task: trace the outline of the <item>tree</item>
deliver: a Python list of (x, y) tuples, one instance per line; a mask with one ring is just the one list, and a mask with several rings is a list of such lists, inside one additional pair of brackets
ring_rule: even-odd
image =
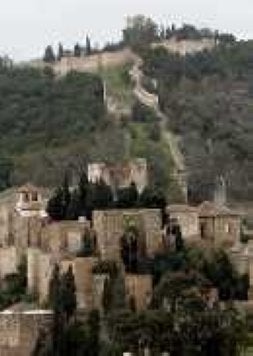
[(92, 197), (93, 203), (93, 205), (94, 209), (98, 209), (109, 208), (111, 205), (112, 207), (113, 200), (113, 196), (111, 188), (105, 183), (103, 179), (100, 179), (98, 182), (93, 185), (93, 189), (92, 191), (93, 199)]
[(66, 316), (66, 321), (68, 322), (69, 320), (74, 314), (76, 310), (77, 305), (76, 296), (76, 291), (75, 280), (72, 267), (70, 265), (67, 272), (63, 274), (61, 282), (61, 293), (62, 305), (63, 311)]
[(138, 49), (155, 41), (158, 37), (158, 26), (154, 23), (152, 19), (145, 17), (141, 15), (139, 15), (132, 17), (127, 18), (127, 27), (123, 30), (123, 34), (124, 42), (134, 48)]
[(67, 218), (68, 218), (68, 214), (74, 214), (74, 211), (69, 211), (69, 207), (71, 202), (71, 194), (69, 188), (69, 184), (68, 175), (67, 172), (64, 176), (64, 178), (63, 182), (61, 186), (57, 188), (54, 194), (49, 200), (47, 206), (47, 211), (50, 217), (55, 220), (63, 220)]
[(80, 198), (79, 193), (77, 189), (75, 189), (71, 194), (71, 196), (70, 201), (68, 205), (67, 212), (66, 216), (67, 220), (76, 220), (82, 215), (80, 205)]
[(178, 251), (178, 252), (183, 250), (184, 248), (184, 241), (182, 235), (181, 229), (179, 225), (175, 225), (177, 226), (174, 226), (172, 233), (174, 234), (175, 238), (175, 243), (176, 251)]
[(64, 52), (63, 45), (60, 43), (59, 42), (58, 49), (57, 59), (59, 62), (62, 58), (64, 54)]
[(63, 335), (63, 327), (64, 329), (62, 314), (62, 309), (61, 288), (61, 284), (60, 269), (58, 264), (55, 264), (53, 271), (52, 276), (49, 283), (49, 302), (53, 310), (53, 319), (51, 335), (52, 339), (52, 351), (54, 355), (59, 355), (59, 350)]
[(87, 323), (89, 330), (89, 351), (87, 355), (90, 356), (98, 356), (99, 354), (99, 348), (100, 342), (99, 338), (100, 332), (100, 319), (98, 310), (94, 310), (89, 313)]
[(82, 248), (79, 255), (81, 257), (88, 257), (93, 255), (96, 250), (96, 238), (92, 234), (90, 231), (85, 231), (85, 232), (82, 239)]
[(133, 208), (137, 206), (139, 196), (137, 188), (135, 183), (133, 181), (130, 186), (126, 188), (122, 188), (117, 191), (117, 206), (121, 208)]
[(43, 58), (44, 62), (49, 63), (54, 63), (56, 59), (54, 52), (53, 47), (49, 45), (49, 46), (46, 47), (44, 56)]
[(69, 178), (68, 173), (65, 173), (63, 182), (62, 187), (62, 199), (63, 215), (66, 219), (69, 206), (71, 199), (71, 195), (69, 187)]
[(106, 314), (110, 309), (112, 300), (112, 287), (110, 277), (107, 277), (104, 282), (103, 296), (102, 301), (103, 309)]
[(160, 307), (164, 305), (169, 309), (172, 313), (177, 311), (184, 305), (184, 301), (188, 298), (189, 292), (193, 293), (191, 296), (197, 297), (199, 301), (203, 301), (201, 293), (202, 289), (210, 285), (210, 282), (198, 272), (194, 271), (187, 272), (167, 272), (162, 278), (155, 290), (154, 297), (157, 304)]
[(91, 44), (91, 42), (89, 37), (87, 34), (86, 39), (86, 55), (90, 55), (92, 51)]
[(62, 195), (62, 189), (60, 188), (58, 188), (54, 193), (52, 197), (49, 200), (47, 204), (47, 209), (46, 209), (49, 216), (54, 220), (59, 221), (63, 219), (64, 219), (64, 211)]
[(79, 44), (77, 43), (74, 47), (74, 56), (76, 57), (80, 57), (81, 55), (81, 48)]

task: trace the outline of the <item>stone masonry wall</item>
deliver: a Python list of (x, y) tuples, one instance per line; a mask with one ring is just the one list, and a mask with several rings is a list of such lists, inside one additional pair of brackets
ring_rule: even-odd
[(152, 294), (152, 276), (150, 275), (136, 275), (128, 274), (125, 276), (125, 280), (126, 296), (127, 300), (129, 303), (131, 297), (133, 297), (135, 301), (136, 309), (139, 310), (145, 310), (148, 306), (151, 300)]
[(118, 210), (96, 211), (93, 214), (93, 226), (97, 235), (97, 247), (101, 258), (105, 260), (107, 259), (112, 260), (120, 260), (121, 240), (128, 223), (133, 223), (142, 233), (147, 254), (151, 256), (162, 247), (162, 232), (161, 227), (162, 227), (160, 211), (156, 209), (130, 209), (128, 210)]
[(132, 53), (130, 49), (125, 49), (120, 51), (114, 52), (105, 52), (85, 57), (65, 57), (63, 58), (53, 66), (53, 69), (57, 75), (62, 75), (60, 76), (66, 75), (69, 71), (86, 72), (97, 72), (98, 70), (123, 65), (132, 61), (135, 57), (133, 53)]
[(0, 356), (30, 356), (32, 352), (36, 342), (40, 330), (44, 328), (48, 328), (52, 318), (52, 315), (50, 311), (33, 311), (29, 312), (19, 313), (12, 312), (8, 313), (4, 312), (0, 313)]
[(209, 38), (198, 40), (181, 40), (179, 41), (174, 38), (172, 38), (172, 39), (164, 41), (161, 43), (152, 44), (153, 48), (160, 47), (162, 46), (171, 52), (180, 54), (181, 55), (192, 54), (197, 52), (201, 52), (205, 50), (212, 50), (215, 46), (215, 39), (207, 39)]
[(19, 263), (19, 258), (17, 250), (13, 245), (12, 247), (10, 247), (0, 248), (0, 278), (4, 278), (6, 275), (16, 273), (17, 271), (17, 267)]

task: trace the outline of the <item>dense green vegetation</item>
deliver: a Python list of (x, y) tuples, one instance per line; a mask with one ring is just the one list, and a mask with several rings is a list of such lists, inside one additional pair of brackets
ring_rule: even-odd
[(204, 52), (184, 57), (168, 53), (164, 48), (150, 49), (143, 52), (144, 64), (144, 72), (148, 77), (156, 79), (158, 83), (158, 92), (161, 108), (168, 116), (167, 126), (182, 137), (182, 149), (185, 155), (189, 174), (190, 192), (192, 200), (199, 201), (203, 199), (211, 198), (214, 183), (217, 176), (223, 175), (227, 182), (230, 199), (251, 200), (253, 196), (252, 143), (253, 128), (252, 113), (252, 106), (253, 42), (230, 43), (229, 45), (220, 44), (211, 52)]
[(71, 171), (71, 184), (75, 182), (79, 172), (85, 170), (88, 162), (97, 161), (104, 161), (108, 162), (127, 160), (133, 157), (147, 157), (150, 169), (150, 185), (160, 185), (167, 190), (170, 184), (175, 185), (170, 176), (172, 168), (169, 151), (160, 140), (159, 129), (153, 130), (154, 124), (148, 119), (150, 115), (145, 111), (139, 111), (145, 122), (140, 123), (135, 120), (135, 109), (133, 109), (133, 119), (125, 117), (117, 121), (113, 115), (109, 116), (106, 110), (103, 100), (104, 88), (101, 78), (105, 79), (108, 84), (107, 88), (109, 96), (118, 102), (120, 108), (131, 110), (132, 100), (131, 86), (127, 72), (129, 67), (122, 67), (115, 70), (102, 71), (99, 75), (91, 74), (72, 73), (62, 78), (55, 78), (48, 68), (43, 72), (34, 69), (10, 67), (2, 65), (0, 69), (0, 132), (2, 133), (0, 141), (0, 189), (4, 189), (15, 184), (21, 184), (27, 181), (32, 181), (36, 184), (52, 186), (58, 185), (65, 171)]
[[(40, 166), (47, 165), (46, 170), (54, 169), (60, 163), (53, 158), (54, 154), (59, 157), (63, 152), (74, 144), (76, 145), (95, 131), (99, 131), (106, 121), (103, 100), (103, 88), (101, 80), (96, 75), (71, 73), (65, 77), (56, 80), (49, 69), (42, 72), (32, 69), (10, 68), (3, 66), (0, 70), (0, 128), (1, 136), (0, 145), (1, 161), (5, 168), (6, 173), (1, 173), (1, 178), (7, 185), (23, 179), (22, 175), (33, 177), (32, 171)], [(44, 168), (38, 169), (37, 174), (43, 176), (42, 181), (47, 179), (47, 173)], [(9, 174), (10, 169), (12, 174), (10, 179)], [(31, 167), (34, 162), (34, 168)]]

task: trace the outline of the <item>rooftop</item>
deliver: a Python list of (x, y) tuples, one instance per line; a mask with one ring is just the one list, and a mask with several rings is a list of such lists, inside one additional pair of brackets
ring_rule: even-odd
[(212, 202), (206, 201), (201, 204), (200, 204), (198, 208), (200, 217), (207, 217), (226, 216), (240, 216), (240, 213), (225, 206), (221, 205), (221, 206), (214, 203)]

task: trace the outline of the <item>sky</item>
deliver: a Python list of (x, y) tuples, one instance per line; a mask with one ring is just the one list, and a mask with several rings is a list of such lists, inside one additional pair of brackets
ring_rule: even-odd
[(71, 47), (77, 42), (83, 43), (87, 33), (91, 37), (93, 44), (100, 44), (120, 38), (122, 29), (128, 15), (143, 14), (151, 17), (157, 22), (166, 24), (177, 23), (175, 24), (190, 23), (202, 27), (208, 27), (222, 31), (232, 32), (240, 38), (253, 38), (253, 0), (122, 0), (9, 0), (5, 1), (0, 0), (0, 55), (7, 54), (16, 61), (25, 60), (42, 56), (46, 45), (50, 44), (56, 47), (59, 41), (66, 45)]

